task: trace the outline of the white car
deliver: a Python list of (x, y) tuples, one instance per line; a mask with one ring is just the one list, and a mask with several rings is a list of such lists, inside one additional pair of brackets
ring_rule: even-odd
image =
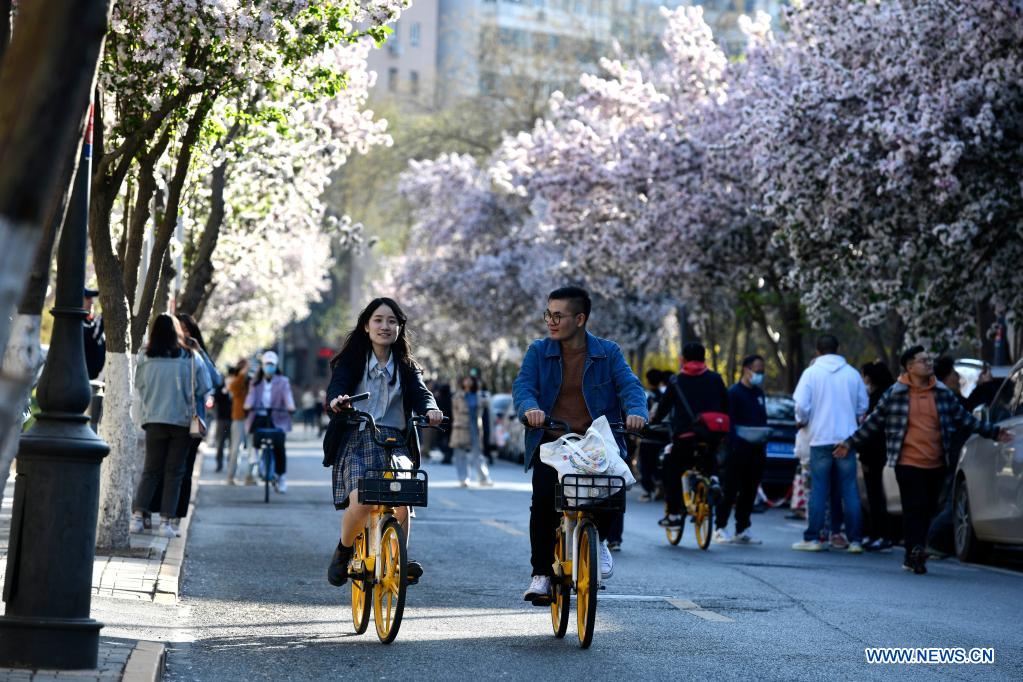
[(991, 543), (1023, 545), (1023, 360), (1015, 365), (990, 404), (978, 409), (978, 416), (1010, 429), (1014, 437), (1010, 443), (1000, 443), (974, 434), (963, 447), (956, 472), (954, 518), (956, 554), (963, 562), (981, 559)]

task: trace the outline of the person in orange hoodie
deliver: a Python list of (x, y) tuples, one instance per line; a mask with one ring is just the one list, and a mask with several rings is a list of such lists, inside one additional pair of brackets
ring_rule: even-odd
[(874, 434), (883, 433), (886, 441), (887, 464), (895, 469), (902, 503), (906, 554), (902, 568), (918, 574), (926, 573), (926, 542), (929, 525), (935, 512), (947, 471), (951, 465), (956, 432), (976, 433), (1005, 443), (1012, 440), (1012, 433), (989, 422), (977, 420), (961, 405), (953, 391), (937, 380), (934, 374), (933, 359), (922, 346), (916, 345), (901, 355), (900, 363), (904, 371), (897, 381), (883, 396), (873, 411), (854, 434), (835, 448), (834, 457), (845, 457), (851, 449), (859, 450)]

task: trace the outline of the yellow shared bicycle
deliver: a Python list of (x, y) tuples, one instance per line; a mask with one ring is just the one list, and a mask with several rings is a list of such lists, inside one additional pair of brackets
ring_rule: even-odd
[[(390, 643), (396, 638), (402, 620), (408, 582), (407, 536), (394, 514), (396, 507), (428, 506), (428, 477), (416, 461), (411, 469), (392, 468), (369, 470), (358, 482), (358, 500), (360, 504), (374, 505), (364, 530), (355, 540), (353, 555), (348, 568), (348, 576), (351, 581), (351, 603), (353, 623), (357, 634), (363, 634), (368, 629), (370, 613), (374, 614), (377, 636), (382, 643)], [(353, 411), (347, 415), (350, 422), (364, 422), (371, 431), (374, 441), (390, 454), (406, 445), (405, 440), (396, 436), (382, 437), (371, 415), (365, 412)], [(425, 417), (412, 417), (409, 421), (409, 433), (418, 428), (433, 428)]]
[[(598, 590), (602, 589), (599, 562), (599, 538), (594, 516), (596, 512), (624, 512), (626, 482), (623, 477), (591, 474), (565, 474), (556, 486), (555, 495), (556, 508), (563, 514), (555, 536), (553, 575), (551, 579), (552, 594), (550, 598), (551, 619), (555, 637), (562, 638), (566, 635), (570, 614), (571, 593), (576, 594), (576, 617), (579, 646), (587, 649), (592, 643), (596, 619)], [(566, 423), (548, 418), (543, 428), (547, 430), (569, 432), (570, 428)], [(625, 433), (620, 424), (611, 426), (615, 433)]]

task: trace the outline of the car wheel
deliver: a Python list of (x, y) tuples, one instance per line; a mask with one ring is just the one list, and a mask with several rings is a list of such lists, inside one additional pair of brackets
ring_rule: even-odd
[(987, 552), (988, 546), (977, 538), (972, 523), (972, 515), (967, 488), (964, 480), (960, 479), (957, 483), (955, 491), (954, 524), (954, 535), (956, 555), (963, 562), (977, 562), (983, 559)]

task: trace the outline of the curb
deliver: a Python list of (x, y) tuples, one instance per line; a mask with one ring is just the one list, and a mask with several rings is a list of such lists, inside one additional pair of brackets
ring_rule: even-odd
[(158, 682), (162, 680), (166, 662), (166, 649), (163, 643), (142, 640), (137, 643), (131, 653), (123, 671), (121, 679), (125, 682)]
[(195, 512), (200, 479), (205, 453), (199, 450), (192, 473), (192, 487), (187, 514), (180, 524), (181, 536), (169, 540), (157, 579), (153, 601), (159, 604), (176, 604), (180, 596), (180, 587), (183, 577), (183, 569), (187, 539), (191, 523)]

